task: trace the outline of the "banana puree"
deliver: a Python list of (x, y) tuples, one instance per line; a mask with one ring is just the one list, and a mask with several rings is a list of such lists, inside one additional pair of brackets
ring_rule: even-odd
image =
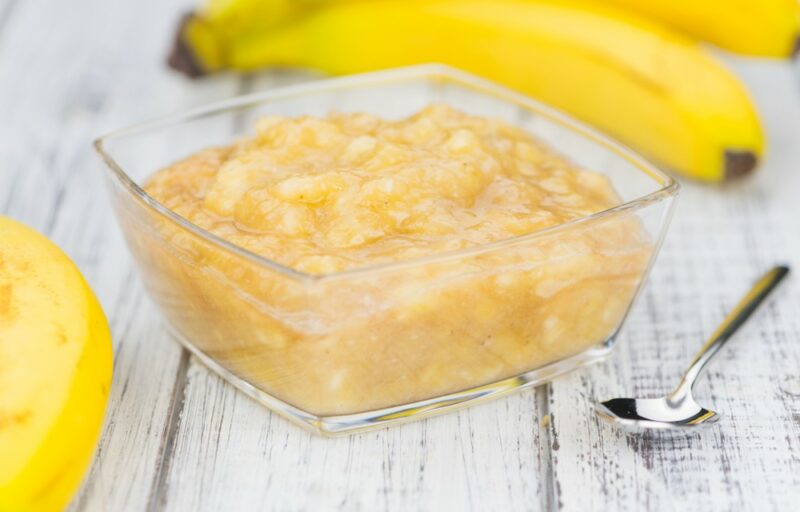
[(335, 113), (324, 117), (266, 117), (257, 122), (254, 136), (225, 147), (208, 148), (154, 174), (145, 188), (150, 195), (197, 226), (241, 248), (300, 273), (294, 276), (254, 262), (165, 222), (159, 228), (164, 244), (143, 238), (136, 243), (164, 280), (154, 285), (173, 324), (199, 348), (230, 371), (264, 391), (306, 411), (322, 415), (353, 413), (416, 401), (510, 377), (582, 351), (613, 336), (645, 270), (652, 246), (637, 218), (626, 213), (602, 216), (489, 248), (485, 245), (551, 228), (615, 206), (621, 201), (604, 175), (579, 168), (523, 130), (498, 120), (472, 116), (443, 105), (433, 105), (404, 120), (388, 120), (364, 113)]

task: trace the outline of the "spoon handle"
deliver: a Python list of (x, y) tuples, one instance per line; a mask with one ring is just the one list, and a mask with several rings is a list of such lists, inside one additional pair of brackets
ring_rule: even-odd
[(671, 398), (678, 399), (691, 389), (709, 361), (744, 323), (789, 272), (789, 268), (785, 266), (775, 266), (761, 277), (728, 315), (702, 347), (683, 376), (678, 386), (671, 394)]

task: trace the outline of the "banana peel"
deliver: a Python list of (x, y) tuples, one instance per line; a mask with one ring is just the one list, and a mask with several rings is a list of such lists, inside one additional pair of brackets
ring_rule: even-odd
[(64, 510), (77, 489), (91, 461), (102, 424), (111, 385), (112, 361), (110, 332), (102, 309), (75, 265), (53, 244), (37, 232), (6, 217), (0, 216), (0, 362), (0, 507), (0, 512)]
[[(783, 58), (796, 56), (800, 51), (800, 4), (795, 0), (708, 0), (701, 2), (693, 0), (655, 0), (643, 2), (639, 0), (531, 0), (535, 2), (547, 1), (562, 5), (578, 5), (590, 10), (606, 5), (619, 8), (660, 23), (674, 30), (733, 52), (753, 56)], [(290, 22), (316, 9), (347, 3), (361, 3), (379, 0), (208, 0), (201, 10), (185, 15), (179, 24), (169, 62), (174, 68), (193, 76), (199, 76), (225, 68), (225, 47), (229, 41)]]

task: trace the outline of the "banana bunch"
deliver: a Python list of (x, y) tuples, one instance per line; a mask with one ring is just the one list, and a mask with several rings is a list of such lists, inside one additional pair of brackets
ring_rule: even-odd
[(97, 301), (76, 267), (55, 245), (31, 229), (0, 215), (0, 511), (55, 511), (64, 509), (78, 487), (91, 460), (102, 423), (111, 382), (112, 363), (110, 334), (104, 315)]
[[(610, 0), (592, 2), (572, 0), (211, 0), (204, 10), (183, 20), (170, 61), (172, 66), (194, 76), (226, 69), (246, 71), (270, 66), (297, 66), (314, 68), (338, 75), (427, 62), (439, 62), (455, 66), (512, 87), (583, 119), (668, 168), (701, 181), (720, 182), (749, 173), (763, 156), (764, 138), (756, 112), (743, 85), (707, 53), (694, 38), (667, 28), (659, 20), (674, 24), (686, 32), (730, 48), (758, 55), (788, 55), (799, 31), (796, 0), (715, 0), (705, 2)], [(731, 28), (708, 22), (713, 12)]]

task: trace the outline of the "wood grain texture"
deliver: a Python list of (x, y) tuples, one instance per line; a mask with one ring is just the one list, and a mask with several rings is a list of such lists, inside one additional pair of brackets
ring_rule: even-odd
[(237, 90), (238, 80), (231, 77), (186, 88), (184, 81), (166, 72), (161, 61), (177, 11), (187, 7), (176, 4), (166, 17), (152, 16), (165, 4), (159, 0), (137, 1), (84, 0), (73, 2), (52, 2), (45, 0), (5, 1), (0, 7), (0, 141), (0, 212), (21, 220), (46, 233), (72, 257), (95, 290), (107, 314), (112, 330), (115, 357), (113, 386), (102, 439), (88, 481), (73, 505), (84, 510), (142, 510), (146, 505), (161, 458), (162, 443), (182, 353), (162, 329), (157, 313), (145, 296), (111, 214), (101, 179), (104, 170), (90, 148), (92, 139), (106, 131), (152, 116), (228, 96)]
[(313, 436), (268, 412), (199, 365), (170, 340), (144, 291), (111, 216), (100, 178), (103, 170), (89, 147), (93, 138), (109, 129), (227, 96), (308, 78), (296, 73), (272, 73), (245, 80), (228, 75), (190, 83), (163, 68), (174, 21), (194, 3), (190, 0), (74, 0), (0, 0), (0, 210), (43, 231), (71, 255), (94, 287), (110, 319), (114, 338), (115, 372), (109, 411), (95, 463), (71, 509), (78, 511), (175, 510), (547, 510), (794, 509), (800, 497), (800, 281), (792, 278), (711, 367), (697, 398), (725, 415), (719, 427), (691, 437), (628, 437), (598, 422), (589, 410), (595, 396), (661, 394), (671, 386), (697, 347), (756, 275), (774, 261), (789, 262), (800, 273), (800, 76), (786, 64), (730, 60), (756, 96), (771, 141), (767, 166), (752, 180), (718, 190), (685, 183), (674, 223), (649, 285), (620, 337), (617, 351), (607, 364), (556, 380), (550, 385), (453, 414), (372, 433), (330, 440)]
[(542, 462), (534, 392), (530, 392), (454, 414), (377, 432), (338, 439), (326, 439), (307, 433), (270, 413), (197, 364), (188, 374), (184, 409), (164, 495), (159, 505), (168, 510), (218, 510), (222, 509), (291, 510), (435, 510), (492, 510), (503, 506), (513, 510), (538, 509), (548, 477), (541, 474)]
[(699, 509), (704, 510), (792, 510), (800, 501), (800, 318), (800, 282), (796, 275), (782, 286), (775, 299), (754, 318), (712, 364), (698, 388), (697, 400), (724, 414), (720, 426), (689, 436), (627, 436), (585, 414), (596, 397), (629, 396), (661, 396), (673, 386), (689, 359), (749, 285), (767, 267), (781, 261), (800, 271), (800, 177), (796, 162), (800, 161), (800, 94), (791, 69), (784, 65), (733, 61), (733, 65), (753, 91), (767, 128), (772, 149), (763, 171), (748, 182), (716, 190), (685, 182), (670, 233), (644, 296), (631, 314), (614, 357), (607, 364), (553, 381), (548, 405), (553, 416), (552, 435), (559, 438), (559, 448), (553, 451), (553, 465), (558, 488), (555, 501), (566, 510), (591, 510), (603, 507), (627, 510)]

